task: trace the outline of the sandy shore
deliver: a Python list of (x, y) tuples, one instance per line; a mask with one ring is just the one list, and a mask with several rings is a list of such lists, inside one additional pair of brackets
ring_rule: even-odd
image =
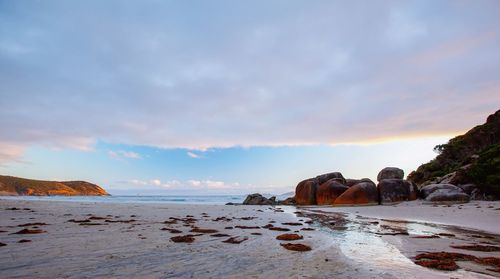
[[(479, 208), (474, 203), (456, 207), (434, 207), (412, 203), (386, 207), (312, 208), (278, 207), (282, 210), (266, 206), (238, 206), (147, 204), (92, 203), (0, 200), (0, 238), (0, 242), (7, 245), (0, 247), (0, 278), (113, 278), (120, 277), (143, 278), (451, 278), (494, 278), (495, 272), (491, 276), (463, 270), (448, 272), (438, 271), (415, 265), (410, 258), (417, 250), (444, 249), (451, 243), (467, 243), (471, 241), (469, 237), (473, 231), (444, 226), (427, 225), (418, 223), (393, 223), (383, 218), (432, 222), (441, 224), (460, 225), (488, 232), (488, 241), (498, 245), (499, 210), (500, 203), (480, 203)], [(330, 228), (317, 221), (308, 224), (310, 214), (344, 214), (347, 226)], [(279, 245), (287, 241), (276, 240), (276, 236), (285, 233), (297, 233), (305, 238), (289, 243), (298, 243), (310, 246), (312, 250), (307, 252), (290, 251)], [(385, 223), (391, 226), (405, 226), (411, 235), (380, 235), (380, 230), (370, 233), (365, 219), (382, 228)], [(457, 237), (441, 239), (438, 246), (430, 239), (417, 240), (411, 237), (415, 233), (429, 233), (429, 231), (453, 231)], [(192, 243), (174, 243), (171, 237), (189, 234), (199, 234)], [(12, 234), (26, 228), (45, 231), (37, 234)], [(217, 232), (203, 233), (190, 232), (193, 228), (218, 230)], [(271, 224), (275, 227), (287, 228), (291, 231), (277, 231), (262, 227)], [(238, 240), (247, 239), (239, 244), (224, 243), (231, 236)], [(488, 256), (500, 257), (499, 252), (488, 252)], [(237, 226), (260, 227), (253, 229), (237, 228)], [(19, 226), (27, 223), (46, 223), (37, 225)], [(175, 229), (183, 232), (168, 231), (161, 228)], [(302, 223), (297, 226), (282, 223)], [(216, 233), (230, 235), (216, 237)], [(461, 216), (467, 217), (467, 221), (461, 221)], [(89, 222), (77, 223), (90, 218)], [(13, 206), (21, 210), (11, 210)], [(327, 213), (317, 213), (318, 209)], [(307, 227), (314, 230), (301, 230)]]
[(325, 210), (333, 212), (342, 212), (377, 218), (398, 219), (420, 222), (426, 222), (438, 224), (451, 225), (487, 232), (495, 234), (500, 234), (500, 210), (495, 210), (500, 208), (500, 201), (491, 202), (487, 201), (474, 201), (464, 204), (442, 205), (434, 205), (426, 203), (422, 201), (416, 200), (417, 201), (405, 202), (392, 206), (374, 206), (354, 207), (326, 207)]

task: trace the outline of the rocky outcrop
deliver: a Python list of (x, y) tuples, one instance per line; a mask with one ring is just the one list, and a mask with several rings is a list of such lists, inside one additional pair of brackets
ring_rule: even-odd
[(425, 198), (435, 191), (442, 189), (448, 189), (456, 191), (461, 191), (463, 192), (460, 188), (454, 185), (450, 184), (429, 184), (431, 185), (427, 185), (421, 188), (420, 191), (422, 198)]
[(369, 182), (375, 184), (371, 179), (367, 178), (363, 178), (361, 179), (346, 179), (346, 181), (345, 185), (349, 187), (350, 187), (362, 182)]
[(63, 196), (104, 196), (109, 195), (104, 189), (97, 185), (83, 181), (68, 181), (64, 182), (52, 181), (47, 181), (27, 179), (9, 176), (0, 176), (0, 195), (23, 195), (46, 196), (60, 195)]
[(346, 183), (345, 179), (341, 173), (339, 172), (330, 172), (332, 173), (321, 174), (323, 175), (318, 175), (316, 178), (318, 185), (320, 185), (328, 181), (329, 180), (336, 179), (336, 181), (342, 184), (344, 184)]
[(315, 205), (316, 203), (316, 193), (318, 186), (318, 182), (316, 178), (311, 178), (313, 179), (308, 179), (301, 182), (297, 185), (295, 193), (295, 200), (298, 205)]
[(276, 202), (275, 197), (272, 197), (269, 199), (261, 195), (262, 194), (254, 193), (256, 194), (251, 194), (247, 196), (243, 203), (245, 205), (272, 205), (276, 204)]
[(349, 189), (349, 187), (340, 183), (337, 178), (336, 178), (328, 180), (319, 186), (316, 192), (316, 201), (318, 205), (332, 205), (335, 200), (338, 197), (348, 189)]
[(470, 198), (469, 195), (465, 194), (459, 187), (457, 191), (457, 189), (439, 189), (433, 192), (427, 196), (425, 200), (427, 201), (436, 202), (468, 202)]
[(467, 202), (470, 200), (470, 196), (464, 192), (461, 188), (451, 184), (433, 184), (422, 187), (421, 192), (422, 197), (427, 201), (434, 202)]
[[(262, 195), (258, 193), (254, 193), (256, 194), (251, 194), (247, 196), (243, 203), (243, 205), (296, 205), (295, 199), (294, 197), (290, 197), (284, 200), (278, 201), (277, 202), (276, 197), (272, 196), (274, 197), (267, 198)], [(237, 205), (233, 203), (232, 203), (228, 203), (225, 205)]]
[(290, 197), (284, 200), (280, 201), (278, 201), (279, 206), (280, 205), (296, 205), (296, 202), (294, 197)]
[(377, 187), (379, 192), (381, 204), (391, 204), (404, 201), (415, 200), (417, 197), (417, 190), (412, 183), (406, 180), (400, 179), (382, 179), (379, 183)]
[(349, 188), (334, 201), (334, 205), (373, 205), (378, 204), (378, 194), (376, 186), (374, 184), (367, 182), (361, 182)]
[(451, 139), (446, 144), (438, 145), (433, 149), (440, 154), (434, 159), (427, 163), (422, 165), (416, 170), (409, 174), (408, 179), (414, 182), (420, 187), (427, 185), (440, 183), (445, 184), (461, 185), (472, 184), (476, 186), (474, 194), (471, 191), (472, 198), (491, 199), (500, 199), (500, 110), (488, 117), (486, 123), (475, 127), (464, 134)]
[(379, 172), (377, 176), (377, 181), (380, 181), (384, 179), (403, 179), (404, 177), (404, 172), (402, 169), (394, 167), (386, 167)]

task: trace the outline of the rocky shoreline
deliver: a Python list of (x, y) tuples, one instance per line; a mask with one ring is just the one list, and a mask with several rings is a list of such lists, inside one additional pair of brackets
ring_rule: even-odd
[[(420, 187), (410, 180), (404, 179), (404, 170), (394, 167), (386, 167), (379, 172), (377, 176), (378, 184), (367, 178), (359, 179), (345, 179), (343, 175), (339, 172), (333, 172), (316, 176), (299, 182), (295, 190), (295, 196), (282, 201), (277, 201), (274, 196), (268, 199), (259, 194), (248, 195), (243, 204), (248, 205), (317, 205), (342, 206), (391, 205), (405, 201), (412, 201), (418, 199), (422, 199), (428, 202), (436, 202), (459, 203), (469, 202), (472, 199), (470, 195), (476, 188), (473, 184), (455, 185), (448, 183), (437, 183), (427, 184)], [(448, 182), (446, 179), (441, 182)]]

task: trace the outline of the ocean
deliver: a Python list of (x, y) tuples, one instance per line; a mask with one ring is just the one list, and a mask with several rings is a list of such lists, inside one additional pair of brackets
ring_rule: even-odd
[(116, 196), (2, 196), (0, 199), (21, 200), (52, 201), (88, 202), (120, 203), (154, 203), (177, 204), (199, 204), (222, 205), (230, 202), (235, 203), (242, 203), (246, 197), (246, 195), (222, 195), (190, 196), (161, 196), (157, 195), (151, 196), (142, 196), (138, 195), (132, 196), (122, 196), (118, 195)]

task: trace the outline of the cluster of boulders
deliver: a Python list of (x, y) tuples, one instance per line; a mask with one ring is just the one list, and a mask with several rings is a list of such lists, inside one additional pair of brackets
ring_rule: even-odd
[(295, 196), (295, 202), (299, 205), (332, 205), (336, 206), (361, 205), (393, 204), (398, 202), (415, 200), (419, 197), (431, 202), (441, 202), (445, 201), (454, 202), (466, 202), (470, 199), (468, 191), (472, 189), (470, 185), (462, 188), (449, 184), (434, 184), (426, 185), (419, 189), (415, 183), (404, 179), (404, 174), (403, 170), (395, 167), (386, 167), (380, 171), (377, 177), (378, 185), (367, 178), (359, 179), (345, 179), (340, 172), (334, 172), (321, 175), (301, 181), (296, 187)]
[(404, 201), (409, 201), (421, 198), (429, 202), (468, 202), (471, 198), (471, 194), (474, 194), (476, 187), (471, 184), (460, 185), (456, 186), (450, 183), (454, 177), (448, 176), (433, 182), (417, 186), (414, 182), (404, 179), (404, 170), (394, 167), (386, 167), (379, 172), (377, 176), (377, 184), (368, 178), (358, 179), (345, 179), (340, 172), (333, 172), (321, 175), (301, 181), (296, 187), (295, 196), (282, 201), (277, 201), (275, 197), (267, 198), (259, 194), (254, 194), (248, 195), (243, 204), (250, 205), (326, 205), (340, 206), (361, 205), (388, 205), (398, 203)]
[[(421, 189), (427, 188), (431, 189), (435, 189), (436, 185), (441, 185), (438, 187), (449, 190), (451, 192), (455, 192), (461, 194), (465, 194), (472, 200), (486, 200), (490, 199), (482, 192), (478, 188), (475, 184), (464, 182), (461, 176), (459, 171), (455, 171), (447, 174), (441, 177), (437, 177), (433, 179), (424, 182), (420, 185)], [(423, 191), (422, 195), (425, 199), (427, 197)], [(426, 194), (429, 191), (425, 191)]]
[(247, 196), (243, 203), (245, 205), (295, 205), (295, 199), (292, 197), (288, 198), (284, 200), (278, 201), (275, 196), (268, 198), (267, 198), (262, 195), (258, 193), (254, 193), (256, 194), (251, 194)]

